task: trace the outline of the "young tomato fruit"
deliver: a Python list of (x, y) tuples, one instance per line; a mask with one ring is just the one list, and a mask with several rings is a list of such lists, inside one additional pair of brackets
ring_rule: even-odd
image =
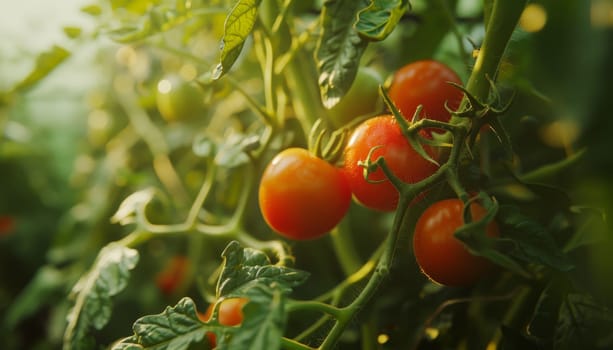
[(168, 122), (172, 122), (196, 118), (202, 116), (205, 111), (204, 100), (204, 96), (201, 90), (197, 85), (185, 80), (177, 75), (169, 75), (158, 82), (156, 92), (156, 103), (161, 116)]
[[(451, 82), (462, 85), (462, 83), (458, 75), (450, 68), (444, 64), (433, 60), (423, 60), (407, 64), (395, 72), (388, 92), (391, 99), (407, 120), (411, 120), (419, 104), (423, 107), (420, 117), (446, 122), (450, 120), (451, 115), (445, 108), (445, 103), (452, 109), (457, 109), (463, 97), (463, 92), (447, 82)], [(426, 134), (431, 135), (431, 131), (427, 129)]]
[(264, 218), (270, 227), (280, 234), (290, 239), (301, 240), (312, 239), (320, 237), (336, 226), (345, 215), (349, 208), (351, 199), (351, 192), (346, 179), (339, 169), (321, 159), (314, 156), (304, 149), (298, 148), (289, 148), (279, 153), (266, 168), (262, 176), (259, 189), (259, 205)]
[[(222, 301), (219, 306), (218, 315), (218, 321), (221, 325), (228, 326), (236, 326), (242, 323), (243, 319), (242, 307), (249, 301), (245, 298), (230, 298)], [(204, 314), (199, 314), (199, 318), (204, 322), (208, 322), (212, 316), (215, 304), (211, 303)], [(215, 333), (209, 332), (206, 334), (212, 349), (216, 347), (216, 338)]]
[(379, 85), (382, 84), (383, 80), (379, 73), (370, 67), (360, 67), (357, 72), (351, 88), (347, 92), (334, 107), (329, 110), (329, 114), (333, 126), (339, 128), (344, 126), (352, 121), (356, 118), (362, 116), (375, 113), (379, 110), (382, 105), (379, 93)]
[[(437, 166), (421, 157), (412, 147), (404, 136), (400, 127), (392, 115), (382, 115), (367, 120), (358, 126), (352, 134), (344, 151), (344, 171), (355, 199), (363, 205), (369, 208), (381, 211), (392, 211), (396, 209), (399, 199), (399, 193), (389, 180), (385, 176), (382, 170), (378, 169), (368, 175), (368, 182), (364, 177), (364, 168), (357, 163), (366, 161), (372, 148), (379, 147), (370, 155), (373, 162), (382, 155), (387, 165), (395, 175), (405, 182), (415, 183), (433, 174), (436, 170)], [(429, 155), (434, 158), (434, 154), (429, 147), (424, 147)]]
[[(494, 264), (482, 257), (472, 255), (466, 248), (461, 241), (454, 237), (454, 231), (464, 224), (463, 215), (464, 203), (458, 199), (446, 199), (435, 203), (425, 210), (416, 223), (413, 241), (414, 254), (421, 269), (431, 280), (440, 284), (450, 286), (465, 286), (473, 284), (490, 271)], [(472, 220), (480, 220), (486, 213), (485, 208), (474, 202), (470, 207)], [(495, 237), (499, 236), (499, 230), (497, 224), (493, 221), (486, 226), (486, 236)]]

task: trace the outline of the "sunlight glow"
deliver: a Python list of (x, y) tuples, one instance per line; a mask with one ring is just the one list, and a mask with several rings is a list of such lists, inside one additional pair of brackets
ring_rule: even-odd
[(389, 340), (389, 336), (386, 334), (379, 334), (377, 337), (377, 343), (382, 345), (383, 344), (387, 343)]
[(544, 143), (555, 148), (567, 148), (574, 143), (579, 136), (580, 132), (580, 128), (576, 123), (569, 120), (561, 120), (550, 123), (541, 130), (541, 136)]
[(519, 25), (524, 31), (533, 33), (539, 31), (543, 29), (547, 21), (547, 14), (545, 9), (542, 5), (533, 3), (527, 5), (524, 10), (521, 16), (519, 21)]
[(172, 88), (172, 82), (167, 79), (163, 79), (159, 81), (157, 86), (158, 92), (163, 93), (161, 94), (166, 94), (170, 92)]
[(592, 26), (601, 28), (608, 27), (613, 27), (613, 1), (607, 0), (593, 0), (591, 4), (591, 22)]
[(424, 331), (427, 337), (431, 340), (433, 340), (437, 338), (440, 334), (440, 333), (439, 329), (433, 327), (429, 327), (424, 330)]

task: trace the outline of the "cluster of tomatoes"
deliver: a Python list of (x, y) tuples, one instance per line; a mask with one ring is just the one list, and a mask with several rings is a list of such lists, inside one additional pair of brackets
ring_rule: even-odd
[[(384, 158), (389, 169), (403, 182), (414, 183), (431, 175), (438, 169), (435, 164), (425, 159), (412, 148), (394, 117), (388, 113), (367, 119), (354, 129), (344, 149), (342, 166), (335, 166), (301, 148), (289, 148), (276, 155), (264, 170), (259, 189), (259, 203), (264, 219), (274, 231), (289, 239), (302, 240), (319, 238), (334, 228), (346, 215), (352, 199), (364, 206), (378, 211), (389, 212), (396, 210), (399, 202), (399, 193), (380, 168), (365, 175), (364, 162), (368, 159)], [(431, 280), (444, 285), (455, 286), (469, 285), (477, 281), (493, 267), (487, 260), (469, 253), (461, 242), (454, 237), (455, 230), (464, 224), (464, 202), (456, 198), (435, 202), (422, 213), (416, 224), (413, 239), (414, 254), (421, 269)], [(446, 122), (450, 120), (450, 112), (444, 107), (457, 108), (463, 96), (462, 92), (447, 82), (461, 84), (459, 77), (448, 67), (438, 62), (429, 60), (411, 63), (394, 73), (388, 94), (403, 115), (411, 119), (418, 106), (422, 106), (420, 117)], [(236, 326), (243, 322), (243, 306), (249, 302), (247, 298), (231, 298), (218, 301), (216, 324), (223, 326)], [(377, 101), (352, 86), (342, 103), (331, 110), (332, 114), (347, 113), (350, 109), (346, 102), (356, 96), (361, 103), (357, 115), (372, 113)], [(377, 75), (367, 69), (358, 72), (356, 83), (365, 85), (376, 95), (380, 81)], [(473, 221), (485, 217), (486, 210), (478, 203), (471, 203), (469, 209)], [(210, 324), (215, 307), (215, 302), (200, 317), (203, 322)], [(499, 236), (498, 227), (494, 221), (486, 226), (486, 234), (491, 237)], [(211, 332), (206, 334), (210, 345), (215, 348), (216, 336)], [(426, 147), (426, 152), (435, 160), (436, 152)], [(435, 130), (424, 130), (423, 137), (430, 137)], [(352, 119), (344, 119), (344, 124)]]
[[(304, 149), (296, 148), (286, 149), (274, 157), (263, 173), (259, 189), (259, 203), (264, 219), (273, 230), (285, 237), (296, 240), (314, 239), (324, 235), (335, 227), (347, 213), (352, 197), (360, 204), (373, 210), (389, 212), (396, 210), (399, 202), (399, 192), (387, 178), (381, 168), (366, 172), (365, 164), (382, 156), (388, 168), (399, 179), (408, 183), (414, 183), (429, 177), (437, 170), (438, 166), (422, 157), (410, 144), (393, 115), (383, 114), (365, 120), (354, 129), (344, 149), (342, 165), (338, 167), (319, 158)], [(435, 203), (423, 212), (416, 225), (414, 235), (414, 249), (416, 258), (423, 272), (433, 280), (444, 285), (466, 285), (474, 282), (488, 270), (490, 265), (485, 259), (470, 254), (461, 242), (454, 237), (455, 230), (463, 224), (464, 203), (458, 199), (447, 199)], [(458, 108), (464, 93), (449, 83), (461, 84), (461, 80), (452, 69), (437, 61), (427, 60), (410, 63), (395, 72), (388, 91), (390, 98), (405, 118), (410, 121), (418, 107), (423, 107), (418, 117), (447, 122), (452, 118), (447, 108)], [(477, 203), (473, 203), (470, 208), (474, 221), (485, 215), (485, 210)], [(377, 93), (378, 82), (366, 83), (364, 74), (359, 72), (355, 82), (371, 87)], [(496, 236), (498, 232), (494, 222), (486, 229), (489, 236)], [(424, 144), (424, 149), (431, 158), (436, 159), (436, 151)], [(422, 136), (428, 138), (438, 130), (422, 129)], [(365, 106), (359, 113), (364, 114), (372, 113), (372, 107)], [(355, 84), (342, 101), (349, 99)], [(375, 75), (369, 74), (370, 80), (376, 79)]]

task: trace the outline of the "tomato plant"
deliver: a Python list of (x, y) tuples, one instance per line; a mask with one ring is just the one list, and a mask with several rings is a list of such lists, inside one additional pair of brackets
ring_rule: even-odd
[(41, 0), (0, 10), (17, 21), (0, 21), (13, 40), (0, 41), (0, 302), (2, 349), (191, 349), (274, 350), (613, 349), (613, 264), (610, 222), (613, 193), (611, 166), (610, 78), (613, 54), (608, 1), (340, 0), (86, 0), (75, 11), (74, 2)]
[(288, 238), (300, 240), (317, 238), (328, 232), (338, 224), (345, 215), (349, 208), (351, 193), (347, 181), (341, 171), (325, 161), (310, 154), (307, 150), (298, 148), (291, 148), (283, 151), (274, 157), (263, 173), (259, 189), (259, 204), (265, 220), (275, 231)]
[[(384, 158), (388, 167), (398, 178), (405, 182), (412, 183), (422, 180), (436, 171), (437, 167), (417, 153), (406, 139), (394, 117), (390, 115), (382, 115), (367, 120), (361, 124), (354, 130), (349, 139), (344, 152), (344, 170), (354, 196), (358, 202), (369, 208), (384, 211), (392, 211), (396, 209), (399, 199), (399, 193), (392, 183), (386, 179), (385, 175), (381, 169), (376, 170), (365, 177), (363, 163), (370, 159)], [(426, 148), (431, 157), (435, 154), (430, 149)]]
[[(445, 199), (437, 202), (428, 207), (421, 215), (416, 224), (413, 239), (413, 250), (421, 270), (432, 280), (443, 285), (458, 286), (470, 285), (476, 282), (492, 269), (492, 263), (485, 258), (476, 256), (470, 253), (459, 239), (454, 236), (455, 231), (464, 225), (464, 203), (458, 199)], [(486, 212), (484, 208), (476, 203), (472, 203), (470, 207), (470, 212), (473, 222), (482, 219)], [(487, 225), (485, 234), (490, 237), (499, 237), (499, 230), (496, 223), (492, 221)]]
[[(434, 60), (419, 60), (405, 65), (394, 72), (389, 91), (390, 98), (405, 117), (410, 120), (416, 112), (417, 107), (421, 105), (422, 111), (418, 118), (427, 118), (447, 122), (452, 117), (447, 109), (457, 110), (463, 97), (463, 91), (448, 83), (463, 84), (458, 75), (449, 66)], [(427, 130), (427, 134), (431, 134), (432, 130)]]

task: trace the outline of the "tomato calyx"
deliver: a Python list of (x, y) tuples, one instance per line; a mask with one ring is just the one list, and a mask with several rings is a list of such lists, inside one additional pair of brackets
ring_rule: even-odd
[(514, 91), (512, 95), (506, 103), (502, 104), (499, 93), (494, 83), (490, 80), (492, 88), (490, 95), (490, 101), (484, 102), (480, 101), (477, 97), (472, 94), (463, 86), (452, 82), (447, 82), (464, 93), (465, 101), (456, 111), (446, 106), (445, 107), (450, 114), (458, 118), (463, 118), (471, 120), (470, 130), (468, 132), (468, 144), (472, 146), (476, 141), (477, 137), (484, 128), (488, 128), (492, 130), (503, 144), (508, 142), (508, 136), (500, 124), (499, 117), (507, 112), (512, 105), (516, 92)]
[[(357, 165), (363, 168), (363, 174), (365, 181), (372, 184), (381, 183), (385, 182), (386, 179), (374, 180), (369, 178), (370, 174), (375, 172), (377, 169), (381, 167), (386, 175), (387, 179), (396, 177), (392, 172), (387, 173), (385, 169), (385, 159), (380, 156), (373, 161), (372, 159), (375, 151), (378, 149), (383, 147), (382, 144), (371, 148), (365, 160), (360, 160)], [(394, 183), (392, 179), (392, 183)]]
[(420, 132), (432, 126), (438, 126), (444, 129), (450, 128), (453, 130), (454, 128), (449, 126), (452, 124), (429, 119), (419, 119), (419, 116), (422, 110), (422, 105), (417, 106), (416, 110), (410, 121), (407, 121), (391, 99), (387, 91), (382, 87), (380, 87), (380, 93), (385, 103), (398, 124), (404, 136), (415, 151), (424, 159), (438, 167), (440, 167), (439, 162), (430, 156), (423, 146), (424, 142), (432, 146), (438, 146), (437, 143), (430, 142), (427, 138), (420, 136)]
[(318, 158), (322, 159), (331, 164), (336, 164), (342, 157), (342, 153), (349, 134), (349, 128), (345, 127), (331, 131), (324, 123), (324, 122), (320, 117), (313, 125), (310, 131), (308, 141), (309, 146), (308, 149), (311, 154)]

